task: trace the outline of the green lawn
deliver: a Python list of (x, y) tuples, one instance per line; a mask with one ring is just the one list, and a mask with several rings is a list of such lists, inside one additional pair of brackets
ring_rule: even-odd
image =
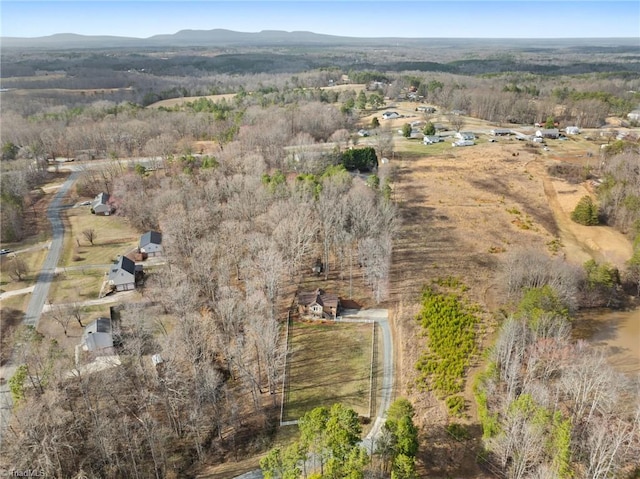
[[(67, 210), (67, 225), (69, 231), (65, 240), (65, 245), (60, 266), (91, 265), (108, 264), (114, 261), (117, 256), (125, 254), (137, 247), (139, 239), (139, 233), (123, 218), (115, 216), (97, 216), (90, 213), (89, 207), (79, 207)], [(84, 236), (82, 232), (89, 229), (95, 230), (96, 238), (92, 246)]]
[(359, 323), (294, 322), (290, 329), (290, 351), (287, 372), (288, 376), (284, 412), (284, 421), (298, 419), (307, 412), (318, 406), (330, 406), (334, 403), (340, 402), (356, 411), (359, 415), (369, 416), (370, 378), (373, 324)]
[(431, 145), (424, 145), (422, 140), (414, 140), (400, 139), (395, 143), (396, 151), (399, 153), (407, 152), (408, 153), (418, 154), (422, 156), (439, 155), (452, 149), (451, 142), (454, 140), (448, 138), (444, 141)]
[(49, 294), (49, 299), (53, 304), (77, 302), (89, 300), (98, 299), (101, 287), (103, 282), (106, 278), (105, 274), (107, 269), (90, 269), (92, 270), (72, 271), (68, 271), (65, 273), (59, 273), (51, 284), (51, 288)]
[[(35, 283), (41, 267), (48, 252), (48, 249), (37, 249), (37, 250), (20, 253), (16, 255), (12, 254), (2, 256), (0, 260), (0, 288), (5, 291), (11, 291), (24, 288), (31, 286)], [(22, 281), (18, 281), (13, 279), (10, 274), (12, 267), (14, 267), (16, 260), (23, 261), (26, 266), (27, 272)]]

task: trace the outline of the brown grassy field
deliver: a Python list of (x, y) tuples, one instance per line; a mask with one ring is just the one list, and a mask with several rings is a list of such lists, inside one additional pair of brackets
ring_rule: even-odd
[[(116, 256), (125, 254), (138, 246), (139, 233), (132, 228), (125, 219), (117, 216), (98, 216), (91, 214), (89, 207), (78, 207), (67, 210), (66, 215), (66, 225), (69, 229), (65, 242), (65, 246), (61, 261), (61, 266), (100, 265), (108, 264), (114, 261)], [(94, 229), (96, 233), (96, 239), (92, 247), (81, 232), (88, 229)]]
[(348, 323), (340, 324), (324, 322), (295, 322), (290, 327), (290, 344), (286, 399), (284, 409), (284, 420), (297, 420), (305, 413), (319, 406), (330, 406), (338, 401), (354, 409), (359, 415), (369, 416), (370, 371), (373, 325), (364, 323)]
[[(219, 94), (217, 95), (213, 95), (189, 97), (173, 98), (156, 102), (148, 106), (148, 108), (158, 108), (162, 107), (167, 108), (171, 108), (203, 98), (216, 102), (225, 100), (230, 100), (234, 98), (236, 94)], [(358, 92), (364, 89), (367, 85), (359, 84), (347, 84), (345, 85), (339, 85), (323, 87), (320, 89), (327, 90), (341, 91), (352, 90)]]
[[(475, 457), (479, 450), (477, 440), (458, 443), (447, 436), (443, 428), (451, 421), (443, 402), (416, 387), (415, 364), (425, 344), (415, 317), (418, 311), (421, 288), (433, 280), (454, 275), (469, 287), (465, 297), (482, 308), (481, 351), (490, 344), (497, 325), (496, 313), (505, 300), (501, 293), (499, 272), (501, 263), (507, 253), (523, 248), (545, 249), (578, 264), (591, 257), (618, 263), (631, 255), (628, 239), (608, 227), (587, 228), (573, 223), (568, 216), (581, 196), (589, 192), (585, 185), (572, 185), (548, 175), (547, 166), (559, 161), (586, 163), (599, 148), (598, 140), (585, 140), (586, 134), (563, 141), (547, 141), (548, 151), (539, 146), (505, 138), (489, 144), (485, 133), (495, 125), (465, 117), (465, 128), (481, 134), (476, 146), (454, 149), (445, 144), (427, 146), (395, 135), (396, 152), (391, 162), (381, 168), (394, 177), (393, 195), (399, 207), (401, 228), (394, 245), (390, 288), (393, 325), (395, 334), (398, 395), (409, 395), (418, 412), (416, 420), (424, 432), (420, 444), (430, 444), (420, 452), (420, 473), (422, 477), (485, 477), (477, 465)], [(477, 357), (468, 375), (465, 394), (468, 418), (461, 421), (477, 436), (481, 435), (475, 416), (475, 408), (471, 388), (473, 375), (483, 366)], [(412, 114), (410, 106), (399, 104), (392, 109), (408, 115)], [(407, 120), (390, 120), (393, 132)], [(445, 122), (445, 117), (434, 120)]]
[[(35, 249), (15, 254), (3, 255), (0, 261), (0, 288), (4, 291), (11, 291), (19, 289), (26, 288), (35, 284), (41, 266), (47, 254), (48, 250), (44, 248), (38, 247)], [(23, 261), (26, 266), (27, 272), (26, 276), (20, 281), (16, 280), (11, 277), (11, 270), (15, 268), (16, 261)]]

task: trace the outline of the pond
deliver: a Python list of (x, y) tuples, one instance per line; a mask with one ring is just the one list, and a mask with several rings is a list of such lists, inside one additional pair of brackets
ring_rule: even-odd
[(607, 351), (611, 364), (622, 372), (635, 374), (640, 373), (640, 307), (631, 310), (621, 311), (616, 311), (600, 309), (581, 312), (577, 317), (574, 323), (574, 336), (578, 339), (585, 339), (597, 346), (602, 347)]

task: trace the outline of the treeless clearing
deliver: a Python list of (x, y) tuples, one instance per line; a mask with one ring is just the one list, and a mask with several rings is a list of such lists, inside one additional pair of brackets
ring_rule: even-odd
[[(236, 96), (235, 92), (231, 94), (224, 94), (188, 97), (184, 97), (162, 100), (149, 105), (148, 108), (158, 108), (162, 107), (167, 108), (171, 108), (183, 105), (189, 102), (193, 102), (200, 99), (207, 99), (215, 102), (232, 100)], [(346, 84), (344, 85), (339, 85), (323, 87), (319, 88), (323, 90), (346, 91), (351, 90), (358, 92), (365, 89), (366, 85), (360, 84)]]
[(334, 403), (339, 402), (353, 409), (361, 416), (369, 416), (370, 374), (372, 338), (373, 329), (371, 324), (363, 323), (339, 323), (315, 321), (303, 322), (295, 321), (290, 328), (287, 388), (283, 420), (296, 420), (309, 411), (319, 406), (329, 407)]
[[(588, 193), (584, 185), (572, 185), (548, 176), (546, 165), (566, 156), (588, 158), (585, 154), (597, 150), (597, 145), (582, 138), (548, 142), (550, 151), (524, 142), (502, 138), (494, 143), (479, 141), (477, 145), (464, 148), (436, 145), (428, 146), (395, 135), (395, 159), (380, 168), (395, 177), (392, 192), (399, 208), (402, 224), (394, 245), (390, 289), (392, 302), (397, 304), (391, 316), (395, 331), (398, 395), (407, 395), (416, 407), (416, 421), (426, 433), (421, 437), (420, 472), (421, 477), (485, 477), (475, 461), (480, 445), (475, 441), (455, 442), (443, 429), (450, 422), (445, 405), (431, 393), (417, 390), (415, 365), (424, 345), (416, 319), (421, 288), (435, 279), (455, 276), (468, 286), (467, 299), (481, 306), (483, 311), (481, 350), (489, 345), (497, 324), (493, 315), (506, 299), (500, 296), (498, 272), (503, 254), (520, 248), (553, 249), (550, 241), (559, 240), (563, 247), (555, 254), (564, 254), (568, 260), (580, 264), (591, 257), (619, 264), (629, 258), (631, 249), (627, 239), (608, 227), (587, 228), (572, 222), (568, 216), (581, 196)], [(482, 366), (478, 357), (469, 372), (464, 395), (470, 419), (455, 421), (465, 423), (475, 437), (481, 435), (475, 417), (475, 406), (472, 393), (472, 377)], [(489, 131), (494, 125), (475, 119), (465, 119), (465, 129), (478, 132)], [(389, 120), (393, 131), (412, 119)], [(395, 106), (386, 108), (413, 115), (409, 107), (399, 108)]]
[[(100, 265), (112, 263), (118, 255), (124, 255), (138, 246), (139, 234), (128, 224), (127, 220), (117, 216), (100, 216), (91, 214), (89, 207), (78, 207), (67, 210), (66, 215), (67, 225), (70, 229), (66, 233), (65, 247), (62, 257), (61, 266), (92, 265)], [(88, 229), (95, 230), (96, 238), (92, 247), (81, 232)]]
[(102, 283), (106, 278), (107, 269), (93, 270), (71, 271), (64, 273), (59, 273), (56, 278), (52, 283), (48, 300), (51, 304), (80, 302), (87, 300), (97, 299), (99, 294)]

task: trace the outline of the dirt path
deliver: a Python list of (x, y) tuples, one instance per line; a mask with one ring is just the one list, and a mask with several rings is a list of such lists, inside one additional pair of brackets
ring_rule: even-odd
[(564, 248), (567, 260), (574, 263), (581, 264), (590, 259), (600, 262), (609, 262), (621, 270), (625, 268), (625, 264), (632, 254), (632, 245), (628, 238), (618, 231), (608, 226), (583, 226), (572, 221), (570, 217), (571, 213), (581, 198), (588, 195), (593, 196), (584, 184), (571, 184), (562, 180), (549, 177), (544, 170), (544, 166), (541, 161), (537, 160), (530, 165), (530, 169), (542, 177), (545, 194), (559, 229), (559, 236)]

